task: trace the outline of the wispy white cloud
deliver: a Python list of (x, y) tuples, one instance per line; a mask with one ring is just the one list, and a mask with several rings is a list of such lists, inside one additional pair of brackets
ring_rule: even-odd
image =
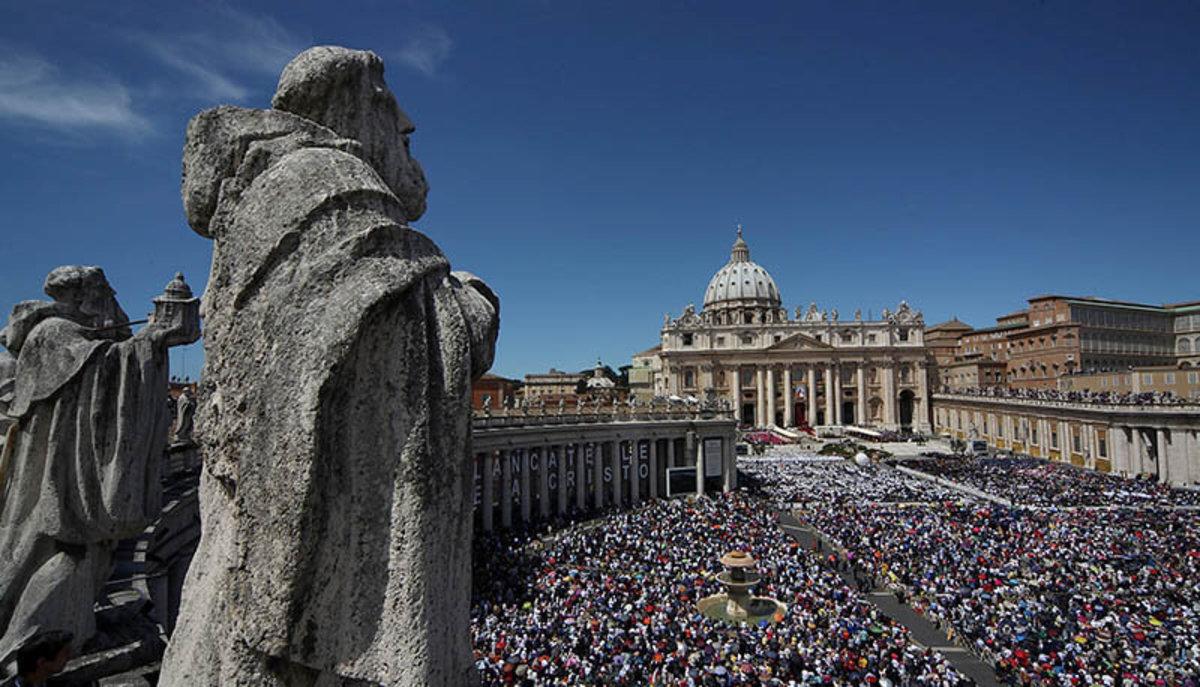
[(406, 37), (405, 43), (397, 54), (398, 59), (404, 64), (429, 77), (436, 76), (441, 66), (449, 56), (454, 42), (444, 30), (436, 26), (425, 24), (417, 27)]
[(148, 130), (150, 125), (147, 119), (134, 110), (129, 92), (121, 82), (105, 73), (87, 78), (64, 75), (58, 67), (34, 53), (3, 49), (0, 53), (0, 118), (14, 119), (60, 129), (105, 128), (130, 133)]
[(167, 67), (192, 80), (202, 99), (243, 101), (253, 92), (238, 79), (250, 75), (277, 75), (286, 63), (304, 47), (303, 43), (272, 18), (248, 13), (227, 6), (219, 6), (213, 9), (216, 21), (209, 27), (176, 34), (136, 32), (127, 33), (129, 39)]

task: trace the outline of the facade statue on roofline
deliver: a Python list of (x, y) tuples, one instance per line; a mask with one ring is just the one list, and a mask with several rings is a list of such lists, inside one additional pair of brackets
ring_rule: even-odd
[(71, 631), (77, 651), (97, 634), (93, 608), (111, 572), (113, 552), (119, 540), (137, 535), (159, 514), (161, 498), (160, 470), (172, 418), (163, 397), (169, 380), (168, 347), (194, 342), (199, 336), (199, 305), (180, 276), (155, 303), (155, 318), (135, 334), (103, 271), (99, 267), (65, 266), (51, 271), (43, 288), (52, 301), (25, 301), (15, 306), (0, 339), (6, 350), (0, 357), (0, 411), (6, 435), (0, 457), (0, 664), (39, 631)]
[(164, 687), (233, 687), (357, 685), (456, 687), (474, 682), (469, 630), (472, 481), (470, 446), (470, 384), (490, 367), (498, 328), (498, 299), (478, 277), (451, 270), (449, 262), (430, 238), (408, 226), (425, 212), (426, 180), (408, 145), (414, 128), (383, 79), (383, 62), (371, 52), (317, 46), (298, 55), (283, 71), (269, 110), (222, 106), (198, 114), (188, 125), (184, 157), (183, 201), (191, 228), (213, 241), (212, 271), (205, 296), (206, 354), (196, 432), (206, 457), (201, 482), (202, 539), (184, 586), (182, 608), (157, 684)]

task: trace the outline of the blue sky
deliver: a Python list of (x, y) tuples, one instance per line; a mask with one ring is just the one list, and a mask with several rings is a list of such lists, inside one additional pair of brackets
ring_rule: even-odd
[[(300, 48), (329, 42), (374, 50), (386, 59), (390, 86), (419, 128), (412, 144), (431, 181), (430, 210), (416, 226), (437, 241), (456, 266), (484, 277), (502, 297), (502, 330), (495, 372), (514, 376), (551, 367), (583, 368), (600, 356), (615, 367), (656, 341), (663, 314), (700, 301), (709, 278), (727, 259), (735, 222), (743, 222), (753, 257), (773, 274), (790, 310), (814, 300), (824, 307), (877, 312), (906, 298), (933, 323), (955, 315), (980, 327), (1039, 293), (1064, 292), (1161, 303), (1200, 298), (1200, 2), (782, 2), (778, 3), (406, 2), (217, 4), (4, 2), (0, 13), (0, 307), (38, 296), (45, 273), (58, 264), (85, 263), (104, 267), (130, 315), (142, 313), (177, 269), (198, 289), (205, 283), (211, 246), (186, 228), (179, 200), (180, 149), (187, 118), (220, 102), (266, 107), (280, 68)], [(173, 357), (176, 370), (196, 376), (202, 357), (196, 349)]]

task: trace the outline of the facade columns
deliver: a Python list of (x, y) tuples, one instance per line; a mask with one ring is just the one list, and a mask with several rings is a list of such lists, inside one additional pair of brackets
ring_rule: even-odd
[(724, 491), (727, 493), (737, 488), (737, 475), (736, 434), (723, 438), (723, 446), (724, 450), (723, 463)]
[(636, 506), (640, 500), (640, 468), (641, 440), (636, 438), (630, 441), (631, 448), (630, 463), (631, 468), (630, 477), (630, 502), (631, 506)]
[(756, 368), (756, 379), (757, 383), (756, 406), (755, 427), (761, 427), (765, 426), (766, 405), (765, 374), (764, 370), (761, 366)]
[(1168, 460), (1168, 449), (1166, 433), (1164, 429), (1158, 428), (1156, 431), (1156, 458), (1158, 477), (1158, 481), (1162, 483), (1168, 483), (1170, 475)]
[(769, 427), (775, 424), (776, 398), (776, 388), (775, 371), (774, 367), (767, 367), (766, 372), (766, 408), (767, 412), (766, 417), (765, 427)]
[(1112, 471), (1116, 474), (1124, 476), (1128, 476), (1127, 459), (1125, 455), (1125, 443), (1124, 430), (1118, 426), (1112, 426), (1108, 431), (1108, 448), (1111, 458)]
[(1142, 437), (1140, 431), (1137, 427), (1130, 427), (1130, 467), (1134, 475), (1139, 475), (1145, 472), (1143, 459), (1144, 451), (1142, 444)]
[(1096, 439), (1095, 427), (1089, 423), (1082, 426), (1082, 440), (1084, 443), (1085, 467), (1095, 470), (1098, 450)]
[(491, 532), (494, 526), (493, 517), (495, 480), (494, 475), (494, 452), (489, 450), (483, 454), (481, 480), (482, 478), (481, 515), (482, 528), (486, 532)]
[(567, 485), (567, 463), (568, 459), (567, 444), (562, 444), (557, 447), (557, 490), (556, 494), (557, 498), (557, 511), (560, 516), (567, 514), (568, 506), (567, 496), (568, 492)]
[(1071, 433), (1071, 425), (1065, 420), (1061, 422), (1061, 433), (1063, 444), (1063, 460), (1067, 462), (1071, 462), (1074, 451), (1074, 444)]
[(790, 428), (795, 426), (794, 417), (795, 417), (794, 406), (794, 394), (792, 374), (792, 369), (790, 364), (784, 368), (783, 376), (784, 420), (783, 427)]
[(677, 467), (676, 449), (675, 440), (674, 438), (670, 438), (666, 440), (667, 442), (667, 454), (668, 462), (667, 464), (669, 468), (673, 468)]
[(512, 450), (500, 450), (499, 455), (501, 462), (501, 479), (500, 502), (502, 527), (507, 529), (512, 527), (512, 507), (513, 487), (512, 464)]
[[(695, 431), (690, 430), (685, 433), (685, 450), (684, 465), (686, 468), (688, 460), (692, 460), (692, 467), (695, 468), (697, 464), (702, 463), (699, 453), (697, 438)], [(698, 480), (696, 485), (697, 495), (703, 495), (703, 484), (702, 480)]]
[(842, 370), (840, 364), (833, 368), (834, 372), (834, 402), (833, 400), (834, 410), (835, 424), (840, 426), (845, 424), (843, 416), (843, 399), (844, 395), (842, 389)]
[[(930, 414), (931, 399), (929, 398), (928, 377), (928, 368), (925, 362), (921, 361), (914, 366), (917, 377), (919, 402), (916, 412), (916, 431), (926, 433), (931, 431)], [(1042, 435), (1039, 431), (1039, 440)]]
[(817, 418), (817, 401), (816, 378), (816, 367), (810, 364), (807, 368), (807, 386), (806, 401), (807, 405), (806, 420), (808, 426), (815, 427)]
[(544, 445), (538, 449), (538, 485), (539, 507), (539, 514), (542, 519), (547, 519), (550, 514), (549, 491), (549, 447)]
[(522, 523), (528, 523), (531, 519), (531, 475), (530, 452), (526, 449), (519, 449), (520, 463), (520, 474), (519, 478), (520, 490), (520, 512)]
[(651, 499), (657, 499), (660, 495), (658, 489), (658, 475), (657, 450), (658, 438), (651, 438), (649, 442), (649, 495)]
[(593, 443), (593, 489), (594, 505), (595, 509), (600, 510), (604, 507), (603, 454), (603, 443)]
[(860, 362), (857, 367), (856, 378), (857, 390), (857, 398), (855, 424), (864, 427), (868, 424), (867, 413), (867, 397), (866, 374), (866, 367), (865, 363)]
[(609, 441), (611, 451), (612, 485), (612, 505), (619, 509), (623, 506), (622, 489), (622, 476), (621, 472), (622, 462), (622, 440)]
[(705, 493), (704, 482), (705, 470), (704, 465), (708, 457), (704, 455), (705, 450), (703, 441), (702, 439), (697, 442), (697, 449), (695, 466), (696, 486), (696, 497), (703, 497)]
[(582, 442), (574, 445), (574, 453), (576, 468), (575, 474), (576, 486), (575, 494), (577, 511), (582, 512), (586, 509), (587, 500), (585, 446)]
[(740, 368), (735, 366), (731, 369), (732, 375), (732, 379), (730, 385), (730, 392), (735, 421), (737, 424), (741, 424), (742, 418), (741, 381)]
[(883, 414), (883, 427), (891, 429), (896, 428), (899, 424), (896, 412), (896, 390), (895, 367), (890, 361), (882, 367), (883, 373), (883, 391), (884, 397)]
[(825, 425), (832, 425), (837, 424), (835, 419), (834, 410), (834, 390), (833, 386), (834, 372), (834, 367), (828, 364), (825, 369)]

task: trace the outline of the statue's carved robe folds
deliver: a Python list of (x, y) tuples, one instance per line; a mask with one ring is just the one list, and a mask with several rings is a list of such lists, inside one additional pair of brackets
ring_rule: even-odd
[(8, 416), (17, 420), (0, 501), (0, 657), (14, 650), (38, 630), (69, 630), (82, 643), (95, 633), (92, 607), (110, 572), (112, 550), (118, 540), (137, 535), (160, 511), (160, 466), (170, 419), (163, 399), (169, 375), (166, 348), (143, 336), (118, 342), (101, 338), (73, 321), (52, 316), (34, 325), (20, 347)]
[(209, 230), (214, 240), (213, 268), (206, 297), (206, 361), (196, 430), (206, 455), (201, 491), (203, 536), (184, 589), (184, 606), (164, 664), (161, 685), (466, 685), (470, 679), (469, 611), (473, 473), (468, 448), (470, 383), (491, 364), (498, 323), (498, 301), (474, 277), (450, 273), (448, 262), (431, 240), (407, 226), (399, 200), (349, 142), (323, 127), (287, 113), (223, 107), (200, 114), (191, 124), (185, 159), (185, 193), (208, 172), (225, 173)]

